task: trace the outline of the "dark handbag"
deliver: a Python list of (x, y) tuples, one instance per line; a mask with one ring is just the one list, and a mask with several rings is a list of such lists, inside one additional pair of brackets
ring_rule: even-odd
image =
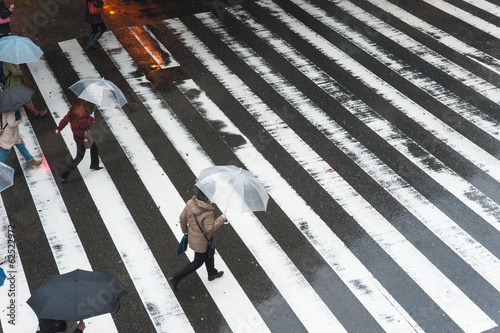
[(93, 139), (91, 134), (91, 130), (90, 129), (86, 129), (84, 135), (84, 145), (85, 149), (90, 149), (92, 147), (93, 143)]
[(208, 243), (208, 247), (207, 251), (208, 259), (212, 259), (214, 257), (215, 251), (215, 241), (213, 237), (213, 235), (209, 240), (208, 238), (203, 230), (200, 225), (196, 218), (196, 216), (194, 216), (196, 222), (201, 231)]
[(93, 1), (89, 1), (91, 2), (88, 2), (88, 6), (89, 12), (91, 15), (99, 15), (104, 13), (104, 9), (103, 6), (99, 7), (95, 7)]
[(183, 253), (187, 250), (188, 240), (188, 236), (189, 235), (185, 234), (184, 235), (179, 243), (178, 249), (177, 250), (176, 255), (179, 255)]

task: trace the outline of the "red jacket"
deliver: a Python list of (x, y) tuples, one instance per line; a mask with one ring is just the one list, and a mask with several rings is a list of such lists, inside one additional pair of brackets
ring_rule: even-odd
[[(74, 140), (77, 142), (84, 142), (84, 134), (86, 129), (90, 129), (91, 125), (95, 119), (90, 116), (89, 109), (85, 108), (77, 122), (73, 125), (71, 127), (73, 134)], [(57, 128), (60, 131), (68, 124), (69, 120), (69, 111), (60, 122)]]

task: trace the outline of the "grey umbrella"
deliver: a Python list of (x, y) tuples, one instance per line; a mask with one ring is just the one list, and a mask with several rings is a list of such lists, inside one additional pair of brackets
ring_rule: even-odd
[(12, 87), (8, 88), (2, 92), (0, 92), (0, 112), (15, 111), (24, 105), (31, 101), (34, 92), (33, 90), (23, 86)]
[(71, 321), (75, 322), (84, 319), (115, 311), (119, 308), (120, 303), (127, 293), (110, 274), (102, 272), (94, 272), (77, 269), (77, 270), (67, 273), (50, 277), (28, 300), (27, 303), (34, 311), (38, 318)]

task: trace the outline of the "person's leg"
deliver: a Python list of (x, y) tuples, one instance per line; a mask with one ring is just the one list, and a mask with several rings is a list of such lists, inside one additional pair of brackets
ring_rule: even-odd
[(10, 150), (5, 149), (0, 147), (0, 162), (5, 163), (6, 160), (10, 151)]
[(26, 107), (34, 114), (36, 118), (40, 118), (45, 116), (46, 115), (48, 111), (45, 109), (41, 111), (39, 111), (37, 110), (31, 100), (30, 102), (26, 104)]
[(64, 181), (65, 181), (71, 172), (76, 168), (83, 158), (85, 154), (85, 150), (86, 150), (83, 142), (76, 142), (77, 148), (77, 155), (59, 174), (63, 180)]
[(25, 143), (21, 143), (15, 145), (23, 157), (26, 161), (27, 163), (31, 162), (34, 159), (32, 155), (30, 154), (25, 145)]
[(96, 25), (92, 25), (93, 32), (93, 36), (89, 37), (89, 43), (87, 46), (88, 49), (93, 49), (97, 48), (97, 42), (98, 40), (106, 30), (106, 26), (104, 22), (101, 23)]
[(205, 264), (207, 271), (209, 277), (212, 276), (216, 275), (218, 272), (216, 268), (215, 270), (214, 264), (215, 260), (213, 255), (212, 258), (209, 259), (207, 254), (207, 256), (205, 262)]
[(87, 47), (85, 48), (90, 49), (92, 49), (94, 46), (93, 42), (96, 35), (97, 35), (98, 31), (98, 25), (92, 24), (91, 25), (92, 30), (88, 40)]
[(27, 166), (32, 169), (35, 167), (33, 166), (37, 166), (41, 165), (42, 162), (43, 161), (34, 159), (32, 155), (30, 154), (25, 145), (25, 143), (20, 143), (22, 144), (17, 144), (15, 145), (23, 157), (26, 161), (27, 162)]
[(214, 256), (211, 256), (213, 257), (209, 259), (207, 254), (207, 256), (205, 261), (205, 265), (207, 270), (208, 275), (208, 279), (209, 281), (213, 281), (215, 279), (220, 277), (225, 273), (222, 271), (218, 271), (214, 266)]
[(201, 253), (195, 252), (195, 255), (194, 260), (185, 266), (171, 277), (168, 280), (174, 291), (177, 291), (177, 283), (190, 274), (194, 272), (200, 267), (202, 266), (205, 261), (207, 257), (207, 252), (203, 253)]
[(103, 22), (98, 25), (99, 29), (99, 32), (97, 32), (93, 40), (93, 46), (96, 47), (97, 47), (97, 42), (99, 39), (103, 34), (106, 30), (107, 27), (106, 26), (104, 22)]
[(91, 159), (90, 169), (97, 170), (99, 170), (103, 168), (99, 166), (99, 164), (98, 149), (96, 144), (95, 141), (94, 141), (90, 149)]

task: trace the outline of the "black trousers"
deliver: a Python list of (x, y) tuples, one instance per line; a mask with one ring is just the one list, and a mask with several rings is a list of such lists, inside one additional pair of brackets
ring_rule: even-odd
[[(59, 174), (62, 179), (66, 179), (69, 175), (79, 164), (82, 160), (85, 154), (86, 148), (85, 150), (84, 142), (76, 142), (77, 146), (77, 155)], [(90, 167), (95, 168), (99, 167), (98, 151), (96, 143), (94, 142), (90, 149), (91, 157), (91, 163)]]
[(100, 31), (102, 33), (104, 33), (105, 32), (107, 28), (104, 22), (97, 24), (91, 24), (92, 32), (90, 33), (95, 34), (96, 34)]
[(215, 275), (218, 271), (214, 267), (214, 257), (208, 260), (208, 251), (203, 253), (195, 252), (195, 256), (193, 261), (185, 266), (179, 271), (173, 275), (174, 280), (178, 282), (190, 274), (194, 272), (199, 268), (205, 263), (206, 268), (209, 276)]

